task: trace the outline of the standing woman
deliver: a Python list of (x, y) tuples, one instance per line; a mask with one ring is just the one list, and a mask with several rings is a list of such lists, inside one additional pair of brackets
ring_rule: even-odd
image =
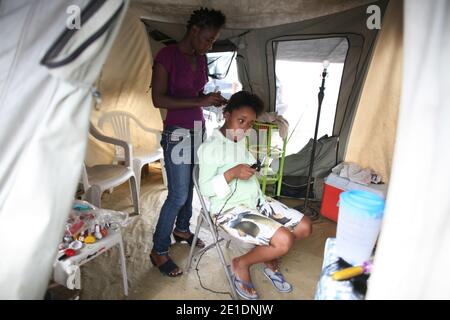
[[(204, 122), (202, 107), (207, 106), (221, 106), (227, 101), (218, 93), (203, 94), (204, 87), (208, 81), (207, 72), (207, 66), (205, 54), (210, 50), (225, 22), (225, 17), (222, 12), (205, 8), (202, 8), (193, 12), (187, 24), (187, 31), (183, 38), (180, 42), (161, 49), (154, 60), (152, 80), (152, 97), (155, 107), (167, 109), (167, 114), (162, 135), (161, 144), (164, 150), (164, 156), (168, 185), (168, 196), (162, 207), (153, 238), (154, 245), (150, 257), (152, 262), (163, 274), (173, 277), (181, 275), (182, 271), (171, 259), (168, 254), (171, 241), (170, 237), (172, 232), (177, 242), (185, 241), (192, 245), (193, 237), (189, 227), (192, 214), (193, 183), (192, 179), (193, 159), (197, 152), (198, 145), (194, 146), (194, 141), (202, 141)], [(206, 246), (199, 238), (195, 246), (200, 247)], [(194, 122), (201, 125), (201, 130), (194, 131)], [(180, 154), (184, 160), (187, 155), (190, 161), (179, 161)], [(182, 154), (190, 151), (190, 155)], [(194, 140), (194, 136), (201, 137)]]

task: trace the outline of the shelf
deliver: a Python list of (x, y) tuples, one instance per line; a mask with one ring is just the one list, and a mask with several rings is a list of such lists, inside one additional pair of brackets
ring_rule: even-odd
[[(247, 137), (247, 148), (254, 157), (262, 162), (264, 166), (261, 169), (257, 177), (260, 184), (262, 192), (266, 194), (266, 186), (271, 185), (275, 185), (274, 191), (274, 195), (280, 196), (283, 173), (285, 152), (286, 149), (287, 139), (281, 139), (277, 125), (273, 123), (264, 123), (256, 122), (252, 127), (258, 131), (256, 136)], [(266, 171), (271, 162), (270, 158), (273, 162), (276, 158), (279, 162), (279, 170), (275, 173), (272, 171)], [(266, 133), (259, 134), (262, 131), (266, 131)]]

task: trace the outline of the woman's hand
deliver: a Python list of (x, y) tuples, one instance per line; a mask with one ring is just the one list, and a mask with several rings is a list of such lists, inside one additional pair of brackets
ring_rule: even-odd
[(227, 100), (221, 96), (220, 92), (211, 93), (207, 95), (202, 95), (192, 98), (180, 98), (171, 96), (168, 92), (168, 87), (169, 75), (164, 66), (159, 63), (156, 63), (153, 69), (152, 80), (152, 97), (153, 103), (156, 108), (173, 109), (183, 109), (195, 107), (203, 107), (214, 106), (219, 107), (227, 103)]
[(221, 96), (220, 92), (213, 92), (215, 93), (210, 93), (206, 95), (201, 98), (201, 105), (206, 107), (208, 106), (212, 106), (219, 107), (227, 103), (227, 100), (223, 97)]
[(228, 183), (233, 179), (246, 180), (250, 179), (256, 172), (257, 171), (249, 166), (250, 165), (244, 164), (240, 164), (228, 170), (224, 173), (225, 178)]

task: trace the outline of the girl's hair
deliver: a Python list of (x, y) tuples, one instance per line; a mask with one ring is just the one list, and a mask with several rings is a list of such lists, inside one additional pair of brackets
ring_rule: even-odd
[(232, 113), (231, 112), (244, 106), (247, 106), (254, 110), (258, 117), (264, 110), (264, 104), (262, 100), (258, 96), (247, 91), (241, 91), (232, 95), (223, 111)]
[(187, 24), (187, 29), (190, 30), (194, 25), (202, 29), (207, 28), (218, 29), (222, 28), (226, 21), (225, 15), (220, 11), (201, 7), (200, 9), (193, 11)]

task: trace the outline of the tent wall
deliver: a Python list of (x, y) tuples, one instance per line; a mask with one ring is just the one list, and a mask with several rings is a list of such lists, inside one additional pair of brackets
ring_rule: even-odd
[[(101, 103), (96, 105), (91, 114), (91, 121), (96, 125), (100, 116), (109, 111), (116, 110), (126, 111), (135, 115), (149, 127), (162, 130), (162, 122), (160, 112), (153, 106), (150, 88), (152, 69), (152, 56), (145, 28), (139, 17), (131, 11), (128, 11), (125, 17), (121, 29), (113, 46), (96, 86), (102, 95)], [(114, 153), (114, 146), (90, 138), (86, 162), (88, 166), (102, 163), (111, 163)], [(133, 141), (136, 145), (150, 147), (159, 143), (153, 135), (148, 134), (141, 130), (133, 128), (132, 135)], [(111, 126), (105, 126), (105, 133), (112, 134)]]
[(450, 201), (448, 184), (450, 180), (450, 150), (448, 140), (450, 133), (450, 81), (448, 74), (450, 67), (450, 2), (443, 0), (428, 1), (416, 0), (406, 0), (404, 10), (404, 60), (402, 93), (396, 141), (388, 199), (382, 230), (377, 248), (374, 270), (370, 280), (368, 295), (369, 299), (450, 299), (450, 278), (447, 273), (450, 268)]
[[(339, 137), (339, 147), (337, 151), (337, 158), (339, 162), (344, 159), (345, 151), (360, 95), (371, 57), (378, 30), (367, 29), (367, 4), (331, 15), (283, 25), (254, 29), (224, 29), (221, 34), (221, 39), (228, 39), (235, 43), (238, 48), (238, 56), (237, 61), (239, 69), (239, 77), (243, 85), (243, 90), (249, 90), (261, 96), (266, 105), (266, 109), (273, 111), (275, 107), (275, 84), (273, 43), (280, 40), (293, 39), (311, 39), (329, 36), (346, 37), (349, 43), (349, 49), (345, 65), (336, 112), (336, 117), (332, 134)], [(167, 23), (149, 20), (145, 20), (149, 30), (158, 30), (176, 40), (180, 40), (184, 32), (184, 24)], [(379, 6), (383, 15), (388, 1), (383, 1), (372, 2)], [(155, 42), (151, 38), (151, 47), (153, 54), (157, 53)]]
[[(2, 152), (0, 169), (0, 299), (42, 299), (48, 285), (58, 248), (80, 175), (87, 142), (88, 122), (92, 99), (91, 88), (98, 76), (116, 35), (128, 4), (127, 0), (111, 0), (106, 2), (79, 0), (56, 1), (50, 0), (0, 0), (0, 107), (1, 112), (0, 123), (0, 145)], [(83, 8), (83, 27), (75, 32), (67, 29), (66, 23), (68, 19), (67, 8), (73, 4)]]
[(402, 1), (390, 1), (385, 17), (380, 34), (358, 106), (356, 116), (353, 123), (345, 157), (345, 161), (355, 162), (365, 167), (370, 167), (382, 175), (384, 182), (389, 180), (395, 140), (398, 112), (400, 101), (403, 59), (402, 40)]
[(235, 0), (231, 1), (227, 0), (134, 0), (131, 5), (131, 10), (151, 20), (174, 23), (180, 23), (184, 25), (192, 12), (202, 6), (222, 10), (227, 16), (227, 27), (235, 29), (260, 28), (291, 23), (306, 20), (339, 12), (372, 2), (374, 0), (323, 0), (319, 1), (315, 0), (301, 0), (296, 1), (288, 0)]

